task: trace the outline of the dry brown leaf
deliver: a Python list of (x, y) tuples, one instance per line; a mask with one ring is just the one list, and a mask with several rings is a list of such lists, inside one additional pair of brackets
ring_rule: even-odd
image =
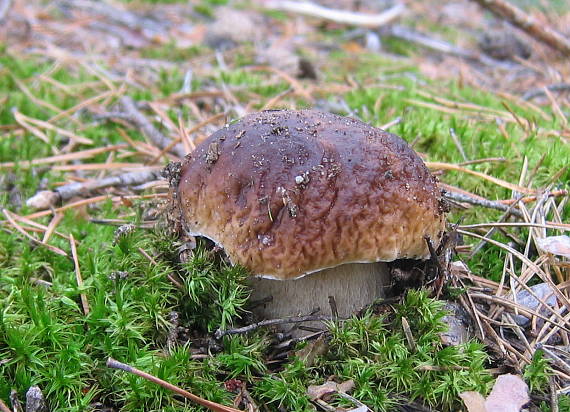
[(328, 345), (324, 338), (324, 334), (315, 340), (309, 342), (306, 346), (299, 350), (295, 352), (295, 355), (308, 367), (312, 366), (316, 357), (325, 354), (328, 350)]
[(466, 405), (468, 412), (520, 412), (521, 407), (529, 401), (528, 391), (528, 387), (524, 381), (518, 376), (509, 374), (505, 374), (498, 377), (490, 395), (485, 400), (483, 396), (476, 392), (464, 392), (459, 395)]
[(527, 384), (518, 376), (510, 374), (506, 374), (498, 377), (492, 390), (485, 403), (488, 412), (519, 412), (522, 406), (526, 404), (529, 400)]
[(535, 240), (539, 248), (549, 253), (570, 258), (570, 237), (566, 235), (559, 236), (552, 236), (544, 238), (536, 238)]
[(310, 385), (307, 390), (307, 394), (312, 401), (322, 398), (327, 395), (339, 392), (344, 393), (350, 392), (354, 387), (354, 380), (349, 380), (339, 384), (332, 381), (328, 381), (321, 385)]
[(487, 412), (485, 405), (485, 399), (480, 393), (472, 391), (462, 392), (459, 396), (465, 404), (467, 408), (468, 412)]

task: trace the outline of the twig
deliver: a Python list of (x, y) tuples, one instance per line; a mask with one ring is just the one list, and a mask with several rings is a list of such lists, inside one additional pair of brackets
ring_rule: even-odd
[(109, 187), (124, 186), (133, 186), (142, 184), (160, 178), (160, 170), (144, 170), (142, 171), (130, 172), (115, 176), (84, 182), (67, 184), (58, 188), (53, 191), (41, 191), (26, 201), (27, 205), (36, 209), (46, 209), (77, 196), (85, 196), (96, 190)]
[(477, 61), (488, 66), (495, 66), (507, 68), (512, 68), (514, 63), (507, 63), (498, 61), (490, 57), (480, 53), (461, 48), (445, 41), (431, 37), (406, 27), (398, 25), (394, 25), (386, 29), (386, 34), (409, 42), (414, 43), (438, 52), (466, 59), (469, 59)]
[(531, 89), (524, 93), (522, 97), (523, 100), (531, 100), (535, 98), (546, 94), (545, 87), (549, 91), (570, 91), (570, 83), (558, 83), (550, 85), (544, 87)]
[[(120, 97), (120, 102), (125, 112), (128, 116), (128, 120), (132, 122), (139, 129), (158, 147), (162, 149), (168, 146), (171, 142), (171, 140), (165, 136), (138, 110), (134, 101), (131, 97), (127, 96)], [(186, 155), (184, 148), (181, 144), (177, 144), (172, 147), (171, 152), (182, 159)]]
[(511, 214), (520, 218), (523, 216), (522, 213), (517, 210), (512, 209), (512, 205), (506, 205), (498, 202), (485, 199), (482, 199), (470, 196), (464, 193), (452, 192), (446, 191), (443, 196), (448, 199), (460, 202), (463, 202), (487, 208), (499, 210), (506, 212), (508, 211)]
[(332, 318), (328, 316), (318, 315), (310, 315), (308, 316), (294, 317), (275, 319), (265, 320), (246, 326), (239, 328), (224, 330), (218, 329), (215, 333), (215, 338), (218, 339), (222, 338), (223, 336), (247, 333), (261, 327), (280, 324), (295, 323), (299, 323), (313, 321), (319, 321), (332, 320)]
[(473, 0), (483, 7), (489, 10), (499, 17), (506, 20), (536, 39), (570, 57), (570, 40), (545, 23), (539, 21), (533, 17), (527, 14), (522, 10), (516, 7), (504, 0)]
[[(77, 253), (75, 242), (73, 235), (70, 232), (70, 240), (71, 250), (75, 268), (76, 279), (77, 281), (78, 287), (80, 290), (83, 286), (83, 281), (80, 269)], [(81, 300), (83, 309), (85, 315), (88, 315), (90, 311), (89, 304), (86, 296), (84, 293), (80, 293)]]
[(189, 392), (156, 377), (140, 370), (111, 358), (108, 358), (106, 365), (110, 368), (122, 370), (134, 374), (147, 380), (179, 394), (186, 398), (195, 402), (215, 412), (242, 412), (242, 411), (201, 398)]
[(276, 10), (281, 10), (301, 14), (312, 17), (324, 19), (338, 23), (368, 27), (377, 27), (385, 25), (397, 18), (404, 12), (405, 8), (403, 4), (399, 3), (379, 14), (366, 14), (342, 10), (328, 8), (306, 1), (273, 0), (266, 3), (265, 7)]
[(558, 401), (558, 396), (555, 383), (554, 376), (550, 375), (552, 376), (549, 376), (549, 380), (550, 398), (551, 412), (559, 412)]

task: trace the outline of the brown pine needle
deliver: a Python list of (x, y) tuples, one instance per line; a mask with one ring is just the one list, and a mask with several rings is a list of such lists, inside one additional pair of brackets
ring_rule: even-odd
[(69, 117), (70, 119), (74, 119), (70, 115), (81, 109), (89, 106), (99, 101), (107, 98), (112, 97), (117, 93), (113, 91), (107, 91), (97, 96), (87, 99), (76, 105), (64, 111), (57, 110), (59, 113), (48, 120), (49, 123), (54, 122), (64, 117)]
[[(70, 240), (71, 250), (75, 268), (76, 279), (77, 281), (78, 287), (80, 290), (83, 286), (83, 281), (80, 269), (77, 253), (75, 241), (73, 234), (70, 233)], [(88, 315), (90, 311), (89, 302), (88, 304), (87, 296), (83, 293), (80, 294), (84, 315)]]
[[(512, 199), (498, 200), (497, 202), (509, 205), (519, 201), (523, 203), (528, 203), (533, 202), (537, 200), (537, 195), (532, 195), (534, 196), (530, 196), (524, 197), (520, 199)], [(562, 190), (555, 190), (549, 193), (548, 196), (551, 197), (561, 197), (566, 196), (570, 193), (566, 190), (560, 189)]]
[(90, 158), (102, 153), (124, 149), (129, 146), (125, 144), (119, 144), (117, 145), (102, 147), (58, 155), (42, 158), (34, 159), (30, 161), (10, 162), (0, 163), (0, 168), (11, 168), (17, 165), (23, 168), (28, 168), (39, 165), (56, 163), (61, 162), (65, 162), (73, 160), (86, 159)]
[(47, 135), (37, 128), (27, 123), (24, 119), (22, 114), (17, 111), (13, 113), (15, 121), (30, 133), (35, 136), (41, 140), (45, 143), (49, 145), (50, 143), (49, 139)]
[(457, 171), (469, 174), (483, 179), (505, 188), (522, 193), (533, 195), (537, 192), (535, 190), (516, 185), (508, 182), (483, 173), (471, 170), (454, 164), (439, 162), (425, 162), (428, 168), (436, 170), (450, 170)]
[(489, 223), (483, 223), (464, 225), (459, 226), (460, 229), (469, 229), (491, 227), (532, 227), (565, 231), (570, 231), (570, 224), (564, 224), (553, 222), (547, 222), (544, 224), (535, 223), (519, 222), (491, 222)]
[(122, 370), (133, 374), (159, 385), (180, 395), (194, 402), (215, 412), (242, 412), (242, 411), (207, 400), (197, 396), (172, 384), (124, 363), (118, 361), (112, 358), (108, 358), (107, 363), (107, 367)]
[(91, 170), (97, 170), (120, 169), (130, 170), (137, 169), (144, 169), (148, 167), (143, 164), (139, 163), (86, 163), (86, 164), (54, 166), (51, 170), (58, 171), (73, 171), (84, 170), (82, 171)]
[(3, 209), (3, 212), (11, 226), (15, 229), (21, 234), (28, 239), (35, 245), (44, 247), (53, 252), (62, 256), (67, 256), (67, 253), (61, 249), (43, 242), (39, 240), (32, 236), (23, 229), (14, 219), (11, 214), (7, 209)]
[(48, 243), (49, 240), (51, 236), (54, 232), (57, 226), (63, 217), (63, 214), (57, 213), (56, 213), (48, 225), (45, 232), (44, 231), (44, 236), (42, 240), (43, 243)]
[[(534, 262), (526, 256), (508, 245), (502, 243), (490, 238), (485, 238), (480, 235), (460, 229), (457, 229), (457, 233), (487, 241), (487, 242), (492, 244), (509, 252), (530, 268), (541, 280), (549, 285), (558, 299), (560, 300), (561, 304), (567, 307), (570, 307), (570, 303), (567, 298), (556, 286), (548, 274)], [(562, 323), (566, 322), (562, 316), (547, 305), (542, 302), (540, 298), (537, 298), (532, 290), (518, 279), (516, 279), (519, 285), (529, 292), (532, 295), (548, 309), (552, 311), (553, 315), (557, 317)]]
[[(114, 202), (119, 202), (125, 199), (131, 200), (138, 199), (147, 199), (164, 198), (169, 195), (166, 193), (155, 193), (157, 194), (142, 195), (122, 196), (102, 195), (86, 199), (83, 199), (63, 206), (58, 208), (53, 209), (53, 213), (62, 212), (71, 209), (77, 208), (89, 204), (101, 202), (110, 199)], [(27, 215), (26, 218), (33, 219), (45, 216), (52, 214), (52, 210), (44, 210)]]
[(33, 118), (27, 116), (23, 114), (18, 112), (18, 116), (23, 120), (38, 127), (41, 127), (45, 129), (54, 131), (78, 143), (89, 145), (93, 144), (92, 140), (61, 128), (55, 126), (48, 122)]

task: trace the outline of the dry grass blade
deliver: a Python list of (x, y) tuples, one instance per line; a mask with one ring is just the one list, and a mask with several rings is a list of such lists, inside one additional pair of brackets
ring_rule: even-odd
[(3, 209), (3, 212), (11, 226), (15, 229), (26, 238), (31, 241), (35, 245), (42, 246), (53, 252), (62, 256), (66, 256), (67, 258), (67, 253), (61, 249), (43, 242), (39, 240), (32, 236), (28, 233), (19, 225), (17, 223), (14, 219), (11, 214), (7, 209)]
[(43, 243), (47, 243), (54, 232), (57, 226), (63, 217), (63, 214), (56, 213), (50, 221), (44, 233), (44, 236), (42, 240)]
[[(511, 247), (493, 239), (487, 238), (486, 241), (507, 251), (518, 258), (519, 260), (532, 269), (531, 273), (539, 276), (541, 280), (551, 286), (558, 299), (559, 299), (561, 304), (570, 309), (570, 303), (567, 298), (556, 286), (548, 274), (534, 262), (531, 261), (528, 257)], [(457, 228), (457, 233), (480, 239), (484, 239), (484, 237), (471, 232), (465, 231)], [(549, 306), (542, 302), (545, 308), (549, 308), (559, 320), (564, 323), (565, 321), (563, 317)], [(517, 279), (520, 285), (532, 294), (534, 293), (524, 283)]]
[[(519, 312), (525, 315), (534, 316), (563, 329), (568, 332), (570, 332), (570, 329), (564, 326), (557, 324), (549, 318), (525, 306), (516, 303), (511, 300), (497, 296), (493, 295), (489, 295), (484, 293), (472, 293), (471, 291), (470, 296), (475, 299), (479, 299), (489, 301), (502, 306), (508, 309), (511, 309), (513, 313)], [(563, 323), (564, 318), (560, 317), (560, 319)]]
[(237, 409), (219, 404), (199, 397), (189, 392), (156, 377), (133, 367), (108, 357), (107, 364), (109, 368), (119, 369), (136, 375), (181, 395), (187, 399), (191, 400), (196, 403), (215, 412), (244, 412)]
[(472, 229), (490, 227), (532, 227), (548, 229), (552, 229), (564, 231), (570, 231), (570, 225), (561, 224), (553, 222), (548, 222), (544, 224), (537, 223), (517, 222), (490, 222), (488, 223), (482, 223), (463, 225), (458, 226), (461, 229)]
[[(75, 241), (73, 235), (74, 234), (70, 234), (70, 242), (72, 255), (75, 268), (76, 279), (77, 281), (78, 287), (80, 290), (83, 286), (83, 281), (80, 269), (78, 258)], [(90, 311), (89, 303), (88, 302), (87, 297), (84, 293), (80, 293), (84, 315), (88, 315)]]
[(165, 193), (156, 193), (158, 194), (144, 195), (114, 196), (112, 195), (103, 195), (97, 196), (90, 198), (77, 201), (52, 210), (47, 210), (36, 212), (26, 216), (29, 219), (33, 219), (49, 215), (55, 213), (62, 212), (66, 210), (77, 208), (90, 204), (101, 202), (110, 199), (114, 202), (120, 202), (125, 200), (144, 199), (166, 198), (169, 195)]
[(84, 100), (80, 103), (64, 111), (62, 111), (48, 120), (50, 123), (62, 119), (60, 118), (68, 117), (72, 114), (101, 100), (115, 96), (117, 92), (109, 91), (93, 97)]
[(24, 168), (30, 168), (34, 166), (45, 164), (51, 164), (61, 162), (65, 162), (73, 160), (87, 159), (102, 153), (114, 151), (127, 148), (127, 144), (120, 144), (116, 145), (91, 149), (64, 154), (41, 158), (34, 159), (29, 161), (0, 163), (0, 168), (10, 168), (17, 165)]
[(516, 185), (508, 182), (483, 173), (471, 170), (454, 164), (439, 162), (425, 162), (428, 168), (435, 170), (449, 170), (456, 171), (469, 174), (483, 179), (505, 188), (522, 193), (532, 195), (536, 194), (536, 190), (531, 189)]
[(49, 130), (54, 131), (78, 143), (89, 145), (93, 144), (92, 140), (87, 138), (68, 131), (55, 126), (49, 122), (44, 121), (26, 116), (21, 113), (17, 113), (18, 117), (22, 120), (34, 125)]

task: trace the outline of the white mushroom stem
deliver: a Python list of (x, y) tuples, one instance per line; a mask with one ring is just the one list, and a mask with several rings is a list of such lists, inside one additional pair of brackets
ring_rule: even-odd
[[(285, 281), (259, 278), (254, 278), (251, 282), (253, 289), (252, 300), (262, 300), (272, 295), (272, 300), (254, 308), (253, 312), (263, 319), (271, 319), (310, 314), (316, 307), (320, 309), (319, 314), (333, 316), (329, 296), (333, 296), (339, 317), (345, 318), (350, 316), (375, 300), (385, 296), (384, 290), (390, 285), (389, 269), (385, 263), (378, 263), (357, 263), (347, 264), (323, 270), (303, 277), (299, 279)], [(323, 328), (323, 324), (316, 322), (304, 325), (314, 327)]]

